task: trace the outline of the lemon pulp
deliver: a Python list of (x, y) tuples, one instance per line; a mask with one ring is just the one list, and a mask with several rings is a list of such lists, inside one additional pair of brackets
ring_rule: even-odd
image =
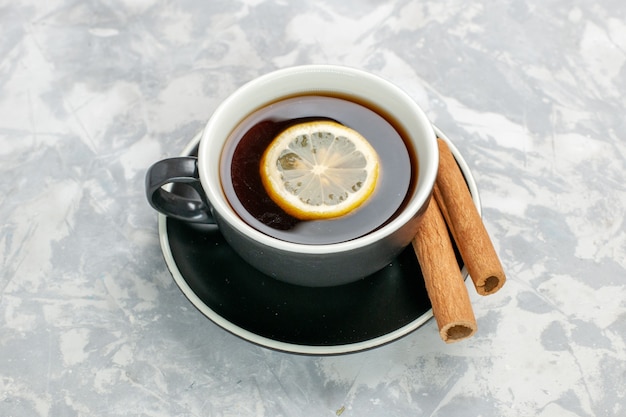
[(362, 205), (370, 196), (375, 188), (379, 172), (379, 159), (375, 150), (361, 134), (350, 128), (332, 121), (315, 121), (297, 124), (282, 131), (269, 145), (262, 157), (260, 171), (262, 182), (270, 198), (287, 213), (301, 220), (327, 219), (344, 215)]

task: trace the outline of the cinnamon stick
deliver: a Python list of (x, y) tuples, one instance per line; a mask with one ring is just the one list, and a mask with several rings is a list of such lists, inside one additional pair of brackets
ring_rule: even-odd
[(458, 248), (464, 263), (479, 295), (488, 295), (496, 292), (504, 285), (506, 278), (502, 266), (482, 220), (474, 204), (463, 175), (459, 168), (453, 155), (443, 139), (438, 139), (439, 153), (439, 169), (433, 193)]
[(451, 240), (443, 217), (434, 198), (431, 198), (421, 220), (415, 237), (412, 243), (421, 268), (428, 295), (432, 305), (433, 314), (436, 320), (441, 338), (447, 343), (457, 342), (473, 335), (476, 331), (477, 325), (463, 277), (458, 266)]

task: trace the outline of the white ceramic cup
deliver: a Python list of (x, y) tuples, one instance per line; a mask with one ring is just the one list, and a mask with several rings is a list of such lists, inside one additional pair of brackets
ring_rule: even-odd
[[(146, 191), (149, 202), (154, 208), (170, 217), (190, 222), (215, 223), (229, 244), (245, 261), (266, 274), (289, 283), (310, 286), (329, 286), (345, 284), (360, 279), (381, 269), (391, 262), (412, 240), (422, 213), (431, 194), (438, 169), (438, 154), (436, 138), (432, 125), (418, 105), (402, 90), (390, 82), (362, 70), (330, 65), (309, 65), (288, 68), (269, 73), (251, 81), (241, 87), (221, 103), (207, 122), (202, 135), (197, 158), (179, 157), (159, 161), (150, 168), (146, 176)], [(326, 244), (307, 244), (285, 241), (259, 231), (243, 220), (230, 205), (220, 180), (220, 162), (225, 145), (232, 131), (250, 114), (267, 105), (286, 98), (301, 95), (313, 95), (323, 93), (372, 104), (394, 120), (394, 124), (400, 127), (416, 154), (417, 182), (401, 212), (385, 225), (363, 236), (343, 242)], [(162, 186), (169, 183), (187, 183), (196, 189), (201, 197), (200, 201), (182, 197), (165, 190)]]

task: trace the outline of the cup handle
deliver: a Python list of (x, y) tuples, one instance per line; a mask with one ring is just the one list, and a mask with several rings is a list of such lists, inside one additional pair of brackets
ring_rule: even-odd
[[(200, 182), (197, 165), (197, 157), (176, 157), (162, 160), (152, 165), (146, 173), (145, 188), (148, 201), (153, 208), (169, 217), (188, 222), (216, 224)], [(165, 190), (163, 186), (169, 184), (186, 184), (196, 191), (197, 196), (187, 196)]]

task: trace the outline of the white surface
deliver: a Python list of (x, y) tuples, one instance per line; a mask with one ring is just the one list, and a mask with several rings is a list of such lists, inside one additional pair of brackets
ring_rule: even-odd
[[(0, 4), (0, 352), (0, 416), (334, 416), (438, 416), (624, 416), (626, 412), (626, 142), (624, 119), (626, 112), (626, 4), (621, 0), (466, 2), (449, 0), (333, 1), (218, 1), (25, 1)], [(178, 154), (222, 100), (244, 82), (276, 68), (305, 63), (343, 64), (372, 71), (403, 87), (454, 142), (470, 165), (480, 190), (485, 221), (509, 277), (501, 292), (484, 298), (469, 290), (479, 324), (476, 336), (449, 346), (440, 341), (434, 321), (394, 343), (354, 355), (318, 358), (281, 353), (253, 345), (221, 329), (199, 313), (176, 287), (160, 252), (155, 213), (144, 200), (144, 172), (153, 161)]]

